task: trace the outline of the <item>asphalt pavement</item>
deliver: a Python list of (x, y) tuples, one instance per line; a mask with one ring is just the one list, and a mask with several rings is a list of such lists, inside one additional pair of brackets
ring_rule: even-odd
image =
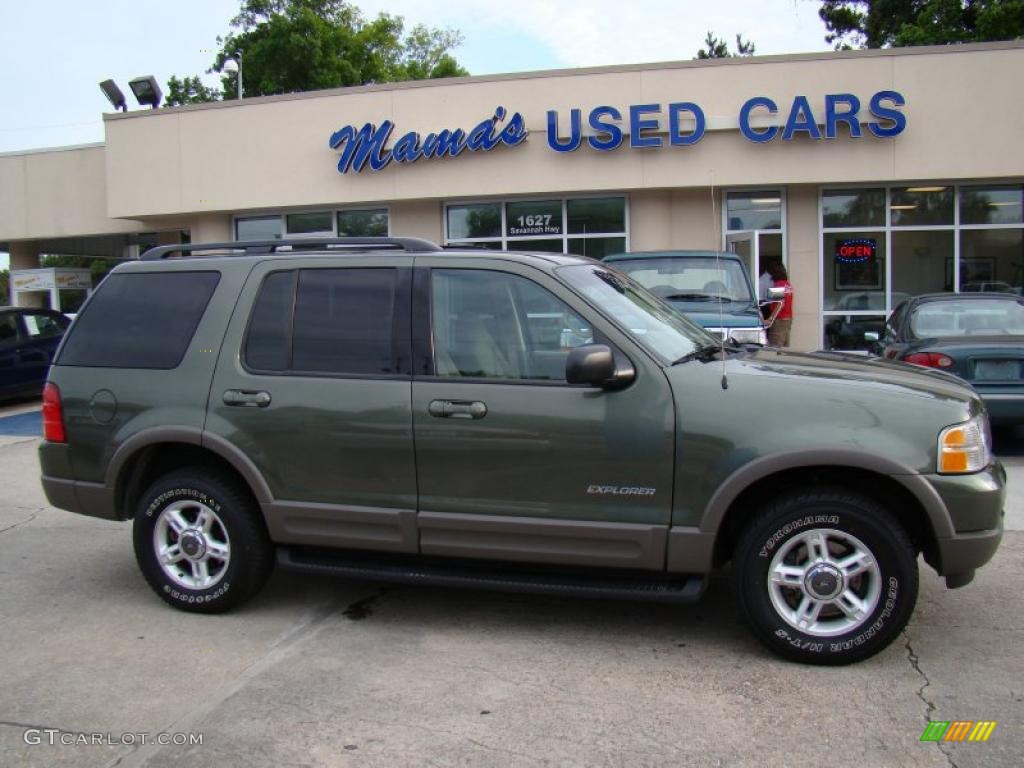
[[(901, 641), (866, 662), (843, 668), (814, 668), (781, 661), (763, 651), (740, 622), (725, 578), (714, 579), (702, 603), (682, 607), (370, 584), (277, 571), (259, 597), (232, 614), (210, 617), (175, 612), (151, 593), (133, 562), (130, 525), (84, 518), (47, 507), (39, 485), (34, 435), (0, 436), (0, 766), (69, 766), (545, 766), (1021, 766), (1024, 757), (1024, 458), (1007, 458), (1011, 479), (1005, 538), (998, 554), (967, 588), (951, 591), (923, 564), (919, 605)], [(986, 743), (921, 743), (928, 720), (997, 721)]]

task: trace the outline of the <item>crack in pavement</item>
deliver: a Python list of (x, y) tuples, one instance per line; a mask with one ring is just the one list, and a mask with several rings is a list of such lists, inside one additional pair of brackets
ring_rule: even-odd
[[(924, 694), (925, 689), (931, 686), (930, 679), (920, 666), (920, 659), (913, 649), (909, 634), (905, 628), (902, 633), (906, 640), (905, 645), (910, 665), (924, 681), (915, 694), (926, 706), (924, 717), (926, 725), (932, 721), (932, 715), (938, 707)], [(936, 747), (944, 757), (951, 768), (959, 768), (952, 756), (943, 747), (943, 742), (936, 742)]]
[(15, 528), (31, 522), (46, 508), (42, 507), (40, 508), (36, 508), (34, 512), (26, 519), (13, 524), (4, 528), (0, 529), (0, 534), (11, 530)]

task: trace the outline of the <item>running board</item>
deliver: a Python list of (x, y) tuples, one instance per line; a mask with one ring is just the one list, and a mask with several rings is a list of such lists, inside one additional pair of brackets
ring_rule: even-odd
[(361, 580), (512, 592), (670, 603), (692, 603), (700, 598), (706, 586), (705, 578), (698, 575), (681, 575), (674, 577), (638, 574), (631, 572), (620, 574), (605, 572), (593, 575), (558, 571), (538, 571), (489, 563), (392, 561), (368, 558), (363, 554), (303, 550), (284, 547), (277, 550), (278, 566), (296, 571), (328, 574)]

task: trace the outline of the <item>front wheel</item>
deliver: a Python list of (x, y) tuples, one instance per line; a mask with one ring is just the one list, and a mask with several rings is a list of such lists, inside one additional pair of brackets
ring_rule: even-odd
[(916, 553), (904, 529), (873, 499), (841, 489), (818, 489), (785, 494), (762, 509), (741, 536), (733, 555), (734, 585), (740, 609), (755, 635), (770, 649), (787, 658), (807, 663), (837, 665), (863, 660), (888, 646), (906, 625), (916, 603), (918, 584)]
[(208, 613), (222, 612), (246, 600), (263, 586), (273, 566), (273, 549), (256, 506), (247, 492), (233, 479), (211, 470), (196, 467), (179, 470), (157, 479), (143, 495), (134, 522), (134, 545), (137, 562), (150, 585), (159, 596), (173, 606), (184, 610)]

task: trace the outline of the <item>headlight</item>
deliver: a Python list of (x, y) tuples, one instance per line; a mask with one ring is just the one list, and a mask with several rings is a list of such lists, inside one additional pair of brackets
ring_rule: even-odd
[(748, 343), (766, 345), (767, 341), (765, 329), (759, 328), (743, 328), (741, 329), (729, 329), (729, 338), (738, 343)]
[(940, 432), (938, 442), (938, 472), (944, 474), (956, 474), (977, 472), (987, 467), (991, 460), (990, 435), (987, 418), (983, 415), (979, 415), (966, 422), (945, 428)]

